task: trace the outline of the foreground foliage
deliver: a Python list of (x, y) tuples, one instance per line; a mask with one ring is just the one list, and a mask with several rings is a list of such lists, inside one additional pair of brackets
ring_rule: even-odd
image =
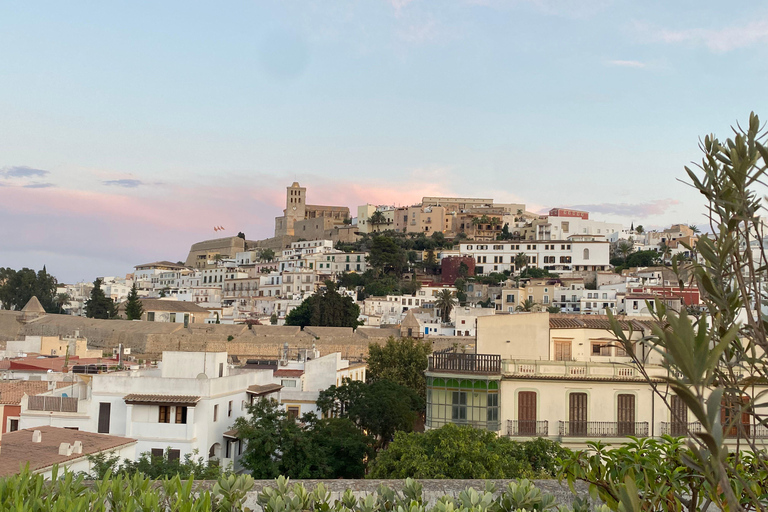
[(192, 479), (183, 480), (177, 476), (162, 480), (153, 480), (140, 473), (130, 476), (123, 474), (115, 476), (108, 474), (88, 487), (84, 482), (85, 476), (55, 469), (50, 480), (46, 480), (43, 475), (33, 475), (28, 468), (19, 474), (0, 479), (0, 510), (11, 512), (134, 512), (233, 512), (250, 510), (244, 507), (246, 494), (254, 485), (252, 477), (228, 475), (220, 478), (211, 490), (196, 489)]
[(525, 442), (517, 442), (505, 437), (499, 437), (495, 433), (470, 427), (448, 424), (440, 428), (421, 433), (396, 432), (394, 440), (385, 450), (380, 451), (370, 466), (368, 478), (382, 478), (477, 479), (533, 478), (538, 477), (551, 478), (558, 472), (557, 459), (566, 457), (570, 452), (553, 441), (542, 439)]
[(206, 460), (195, 452), (194, 454), (185, 454), (184, 458), (176, 459), (170, 458), (170, 449), (166, 449), (163, 456), (154, 456), (148, 452), (143, 452), (137, 460), (124, 459), (122, 462), (118, 456), (110, 456), (103, 452), (96, 455), (89, 455), (88, 460), (92, 463), (93, 468), (91, 476), (99, 480), (110, 473), (114, 475), (123, 474), (130, 477), (138, 473), (151, 478), (167, 478), (178, 476), (182, 479), (207, 480), (218, 479), (223, 473), (228, 472), (230, 468), (221, 468), (217, 462)]

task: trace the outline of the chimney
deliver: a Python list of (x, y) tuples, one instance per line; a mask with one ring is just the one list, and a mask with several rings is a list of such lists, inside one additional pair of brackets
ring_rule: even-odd
[(72, 446), (74, 455), (75, 454), (82, 454), (83, 445), (82, 447), (82, 441), (76, 440)]
[(73, 446), (68, 443), (61, 443), (59, 447), (58, 454), (61, 455), (67, 456), (71, 456), (73, 452)]
[(41, 443), (42, 439), (42, 435), (40, 430), (34, 430), (33, 433), (32, 442), (35, 443)]

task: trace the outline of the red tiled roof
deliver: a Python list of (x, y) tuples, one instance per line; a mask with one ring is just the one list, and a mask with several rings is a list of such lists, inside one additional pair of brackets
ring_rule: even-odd
[[(19, 405), (24, 394), (31, 396), (49, 391), (49, 382), (45, 381), (5, 381), (0, 383), (0, 404), (11, 405)], [(58, 382), (55, 387), (59, 388), (69, 386), (73, 383), (69, 382)]]
[(278, 377), (300, 377), (304, 374), (304, 370), (282, 369), (278, 369), (273, 372), (273, 376)]
[[(610, 323), (607, 315), (581, 315), (559, 314), (552, 314), (549, 318), (550, 329), (598, 329), (605, 330), (610, 329)], [(650, 329), (652, 322), (647, 320), (630, 320), (623, 317), (616, 317), (623, 330), (629, 330), (630, 325), (636, 331), (646, 329)]]

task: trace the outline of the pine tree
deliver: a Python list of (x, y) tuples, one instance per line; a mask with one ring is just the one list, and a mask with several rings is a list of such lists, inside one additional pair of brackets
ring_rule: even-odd
[(126, 302), (125, 312), (128, 320), (140, 320), (142, 316), (143, 312), (143, 307), (139, 299), (136, 284), (134, 283), (131, 290), (128, 295), (127, 304)]
[(116, 307), (113, 300), (105, 295), (101, 287), (102, 280), (97, 278), (94, 282), (94, 288), (92, 289), (90, 299), (87, 300), (85, 305), (86, 315), (88, 318), (107, 319), (113, 318), (116, 314)]

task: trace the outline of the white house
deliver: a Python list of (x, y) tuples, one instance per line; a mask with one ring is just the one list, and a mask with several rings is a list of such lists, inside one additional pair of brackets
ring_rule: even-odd
[(258, 371), (230, 370), (225, 352), (176, 352), (166, 351), (158, 368), (100, 374), (77, 379), (71, 386), (60, 388), (45, 394), (22, 399), (20, 419), (20, 428), (35, 428), (41, 425), (47, 425), (121, 436), (136, 439), (134, 458), (145, 452), (160, 454), (168, 447), (172, 457), (181, 457), (195, 451), (210, 458), (222, 459), (223, 434), (232, 428), (236, 418), (245, 415), (250, 394), (260, 392), (259, 386), (273, 383), (272, 372), (268, 370)]

